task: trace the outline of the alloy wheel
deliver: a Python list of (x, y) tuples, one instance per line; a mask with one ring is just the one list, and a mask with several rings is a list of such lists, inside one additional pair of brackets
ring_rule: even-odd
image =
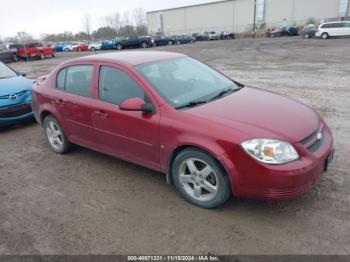
[(46, 132), (48, 140), (50, 144), (53, 148), (57, 150), (61, 150), (64, 144), (63, 143), (63, 134), (61, 130), (54, 121), (49, 121), (49, 122), (47, 125)]
[(218, 192), (219, 188), (218, 179), (217, 175), (214, 170), (209, 164), (202, 160), (195, 158), (190, 158), (183, 161), (180, 166), (179, 171), (179, 179), (180, 183), (183, 187), (186, 193), (193, 198), (202, 201), (210, 201), (215, 197)]

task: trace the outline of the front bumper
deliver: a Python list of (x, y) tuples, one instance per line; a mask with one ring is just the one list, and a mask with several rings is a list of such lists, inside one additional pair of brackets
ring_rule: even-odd
[(286, 200), (296, 198), (304, 194), (309, 191), (327, 169), (333, 157), (334, 150), (333, 145), (333, 137), (328, 127), (325, 127), (323, 131), (324, 137), (321, 144), (315, 152), (310, 152), (300, 144), (296, 146), (298, 151), (301, 155), (300, 159), (283, 165), (270, 165), (258, 162), (241, 149), (237, 148), (234, 152), (225, 153), (221, 158), (230, 176), (233, 194), (240, 197), (244, 197), (262, 200)]
[(0, 110), (0, 126), (4, 126), (18, 123), (33, 118), (33, 115), (31, 107), (30, 101), (28, 102), (23, 104), (13, 105), (5, 107), (1, 107)]

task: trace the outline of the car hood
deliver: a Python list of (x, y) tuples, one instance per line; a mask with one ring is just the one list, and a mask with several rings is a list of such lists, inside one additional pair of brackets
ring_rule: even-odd
[(290, 98), (273, 93), (253, 88), (245, 87), (238, 91), (225, 97), (206, 104), (189, 109), (184, 112), (215, 122), (219, 124), (239, 130), (252, 138), (273, 138), (286, 140), (292, 142), (299, 142), (316, 130), (319, 126), (320, 119), (314, 111), (305, 105)]
[(32, 88), (33, 81), (23, 77), (17, 76), (15, 77), (0, 79), (0, 96), (4, 96), (6, 95), (18, 93), (25, 90), (31, 90)]

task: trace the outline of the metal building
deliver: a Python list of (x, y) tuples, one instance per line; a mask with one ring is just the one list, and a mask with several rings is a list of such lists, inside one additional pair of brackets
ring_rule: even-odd
[(237, 33), (244, 32), (251, 32), (253, 27), (254, 15), (254, 7), (256, 7), (256, 21), (258, 27), (264, 24), (267, 26), (278, 26), (282, 27), (285, 19), (290, 27), (292, 25), (297, 26), (305, 24), (308, 19), (312, 18), (319, 22), (328, 19), (350, 16), (350, 0), (224, 0), (215, 2), (201, 4), (147, 12), (148, 30), (150, 34), (161, 32), (168, 35), (175, 34), (189, 34), (197, 32), (213, 31), (220, 32), (224, 31)]

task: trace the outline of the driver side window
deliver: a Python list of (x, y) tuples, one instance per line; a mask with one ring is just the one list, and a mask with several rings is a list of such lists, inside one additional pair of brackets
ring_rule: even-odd
[(101, 66), (100, 70), (99, 81), (99, 98), (104, 101), (112, 103), (118, 105), (125, 100), (131, 98), (140, 98), (145, 99), (145, 94), (143, 90), (128, 74), (123, 71), (116, 68), (105, 66)]

